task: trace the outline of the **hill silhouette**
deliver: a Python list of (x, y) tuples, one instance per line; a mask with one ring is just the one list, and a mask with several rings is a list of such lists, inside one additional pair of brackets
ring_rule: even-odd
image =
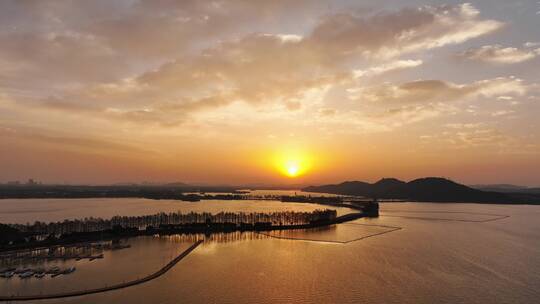
[(540, 196), (524, 195), (517, 193), (502, 193), (475, 189), (444, 178), (436, 177), (427, 177), (413, 180), (409, 182), (405, 182), (394, 178), (384, 178), (372, 184), (360, 181), (348, 181), (338, 184), (307, 187), (301, 190), (308, 192), (329, 193), (336, 194), (351, 195), (383, 199), (399, 199), (426, 202), (461, 202), (484, 203), (521, 203), (536, 204), (540, 203)]
[(490, 185), (471, 185), (471, 187), (479, 190), (506, 193), (540, 194), (540, 188), (538, 187), (529, 187), (507, 184), (494, 184)]

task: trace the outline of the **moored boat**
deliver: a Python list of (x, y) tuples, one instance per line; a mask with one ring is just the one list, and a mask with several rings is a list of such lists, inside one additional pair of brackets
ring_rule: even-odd
[(51, 275), (52, 279), (53, 278), (62, 274), (64, 273), (60, 272), (57, 272), (52, 274)]
[(6, 278), (10, 278), (13, 277), (14, 273), (13, 271), (8, 271), (0, 273), (0, 277)]
[(54, 274), (59, 272), (60, 270), (61, 269), (57, 266), (55, 266), (51, 268), (44, 272), (47, 274)]
[(29, 271), (19, 274), (19, 277), (22, 279), (24, 279), (32, 277), (34, 274), (34, 272), (32, 271)]

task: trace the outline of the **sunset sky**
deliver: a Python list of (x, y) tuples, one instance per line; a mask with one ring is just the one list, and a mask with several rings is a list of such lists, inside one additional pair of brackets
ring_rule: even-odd
[(317, 184), (347, 180), (374, 181), (382, 177), (395, 177), (407, 180), (424, 176), (444, 176), (466, 184), (505, 183), (540, 186), (540, 1), (485, 0), (468, 3), (449, 1), (299, 1), (14, 1), (0, 0), (0, 182), (32, 178), (49, 183), (183, 182), (224, 184), (283, 183)]

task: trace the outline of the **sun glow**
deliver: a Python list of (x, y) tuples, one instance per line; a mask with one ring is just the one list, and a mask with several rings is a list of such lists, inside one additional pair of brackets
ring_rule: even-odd
[(310, 157), (303, 153), (296, 151), (294, 152), (288, 151), (282, 153), (275, 158), (275, 166), (281, 174), (290, 178), (298, 177), (305, 174), (311, 167), (311, 161)]
[(300, 169), (298, 163), (293, 161), (291, 161), (286, 164), (285, 165), (286, 171), (288, 176), (293, 177), (297, 176), (299, 173)]

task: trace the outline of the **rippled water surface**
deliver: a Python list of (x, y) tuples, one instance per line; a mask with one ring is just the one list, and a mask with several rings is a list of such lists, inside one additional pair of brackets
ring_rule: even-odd
[[(540, 293), (540, 207), (466, 204), (386, 203), (381, 205), (381, 217), (374, 219), (364, 219), (313, 231), (273, 232), (268, 235), (250, 233), (212, 236), (162, 277), (145, 284), (106, 293), (51, 301), (37, 301), (33, 303), (281, 303), (538, 303)], [(111, 282), (137, 276), (160, 266), (173, 251), (180, 251), (194, 242), (195, 237), (172, 236), (136, 238), (128, 240), (133, 247), (109, 254), (104, 260), (81, 263), (80, 270), (65, 279), (70, 288), (84, 287), (101, 279)], [(41, 292), (53, 287), (53, 279), (20, 283), (18, 278), (10, 282), (0, 280), (0, 291)], [(84, 270), (85, 265), (95, 265), (95, 271)], [(110, 271), (106, 265), (115, 265)], [(305, 208), (304, 204), (295, 204), (301, 208)]]

